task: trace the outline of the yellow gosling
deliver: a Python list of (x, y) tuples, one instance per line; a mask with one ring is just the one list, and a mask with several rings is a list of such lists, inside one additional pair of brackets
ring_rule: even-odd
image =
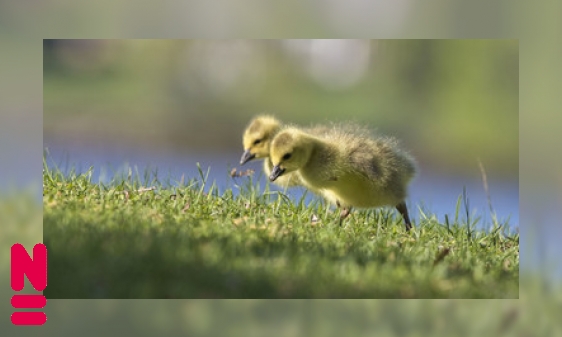
[[(270, 145), (272, 140), (277, 133), (281, 130), (282, 126), (280, 121), (273, 117), (268, 115), (261, 115), (252, 119), (246, 128), (243, 135), (243, 142), (244, 152), (241, 158), (240, 164), (242, 165), (254, 159), (264, 159), (264, 171), (267, 177), (270, 175), (273, 166), (269, 157)], [(288, 173), (274, 182), (283, 187), (301, 186), (302, 184), (297, 174)], [(319, 135), (331, 129), (326, 126), (316, 126), (303, 129), (312, 134)]]
[(305, 187), (317, 191), (330, 202), (342, 208), (342, 220), (348, 215), (352, 207), (361, 208), (368, 208), (384, 206), (394, 206), (404, 218), (407, 231), (412, 227), (405, 202), (408, 184), (415, 175), (416, 167), (413, 158), (398, 148), (396, 139), (390, 138), (372, 138), (365, 129), (360, 127), (354, 128), (347, 125), (340, 128), (335, 127), (320, 136), (316, 136), (293, 127), (283, 128), (271, 142), (270, 157), (273, 167), (269, 177), (272, 182), (285, 175), (297, 173), (300, 180)]
[[(272, 116), (264, 115), (260, 115), (251, 120), (244, 132), (243, 137), (243, 144), (244, 152), (241, 158), (240, 164), (242, 165), (254, 159), (264, 159), (264, 170), (266, 175), (269, 176), (273, 167), (269, 158), (269, 150), (271, 141), (281, 128), (281, 122)], [(289, 174), (276, 181), (277, 184), (283, 187), (302, 185), (298, 179), (297, 174)]]

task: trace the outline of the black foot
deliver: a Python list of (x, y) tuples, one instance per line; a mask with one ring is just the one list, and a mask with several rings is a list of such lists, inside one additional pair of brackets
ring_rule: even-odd
[(342, 226), (343, 222), (344, 219), (348, 217), (351, 212), (352, 208), (350, 207), (345, 207), (341, 209), (340, 214), (340, 226)]
[(405, 222), (406, 231), (409, 231), (412, 227), (405, 202), (400, 202), (396, 207), (397, 210), (399, 211), (403, 218)]

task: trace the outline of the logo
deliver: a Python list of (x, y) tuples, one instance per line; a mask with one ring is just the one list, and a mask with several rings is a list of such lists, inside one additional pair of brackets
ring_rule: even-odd
[[(47, 250), (45, 245), (41, 243), (36, 244), (33, 248), (33, 257), (30, 257), (23, 245), (16, 243), (11, 248), (11, 286), (12, 290), (19, 292), (24, 289), (24, 276), (26, 276), (35, 290), (39, 292), (43, 291), (47, 285)], [(45, 296), (41, 294), (15, 294), (11, 300), (12, 306), (17, 309), (39, 309), (45, 307), (47, 301)], [(45, 312), (33, 311), (16, 311), (11, 316), (11, 320), (14, 325), (43, 325), (47, 319)]]

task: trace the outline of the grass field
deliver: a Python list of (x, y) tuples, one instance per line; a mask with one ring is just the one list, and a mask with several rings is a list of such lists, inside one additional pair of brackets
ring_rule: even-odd
[(235, 178), (234, 188), (219, 192), (202, 170), (200, 176), (170, 187), (151, 174), (116, 177), (108, 184), (92, 183), (92, 169), (84, 174), (66, 174), (45, 165), (43, 175), (44, 242), (49, 250), (49, 285), (44, 293), (50, 299), (75, 298), (517, 298), (519, 287), (519, 233), (510, 233), (507, 224), (496, 224), (491, 232), (476, 229), (479, 220), (464, 212), (463, 198), (459, 198), (457, 209), (452, 210), (445, 224), (439, 223), (434, 215), (424, 214), (410, 233), (405, 232), (402, 220), (390, 209), (354, 212), (340, 228), (337, 213), (319, 201), (306, 205), (303, 198), (295, 201), (252, 182), (251, 176)]

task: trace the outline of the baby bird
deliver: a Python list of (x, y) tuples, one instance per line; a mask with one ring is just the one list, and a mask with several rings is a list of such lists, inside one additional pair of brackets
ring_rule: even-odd
[[(269, 155), (270, 144), (275, 135), (278, 133), (281, 128), (281, 122), (272, 116), (264, 115), (260, 115), (251, 120), (243, 134), (243, 142), (244, 152), (241, 158), (240, 164), (242, 165), (254, 159), (264, 159), (264, 170), (266, 175), (269, 176), (273, 167)], [(286, 187), (301, 185), (300, 181), (297, 174), (290, 173), (276, 180), (276, 184)]]
[(293, 127), (289, 127), (279, 131), (271, 143), (270, 158), (273, 166), (269, 178), (272, 182), (287, 174), (297, 174), (304, 186), (317, 191), (330, 202), (343, 208), (342, 219), (348, 215), (352, 207), (365, 208), (384, 206), (395, 206), (404, 219), (407, 231), (412, 228), (405, 202), (407, 194), (407, 186), (416, 173), (416, 167), (413, 158), (398, 148), (396, 139), (390, 138), (371, 138), (364, 128), (359, 127), (355, 130), (347, 126), (340, 128), (334, 127), (329, 132), (316, 136)]
[[(243, 137), (243, 142), (244, 152), (241, 158), (240, 164), (242, 165), (254, 159), (264, 159), (264, 169), (266, 176), (270, 175), (273, 165), (269, 157), (270, 151), (270, 144), (274, 137), (282, 128), (281, 122), (272, 116), (264, 115), (260, 115), (251, 120), (244, 132)], [(275, 183), (283, 187), (301, 186), (302, 184), (297, 173), (288, 173), (276, 179)], [(303, 129), (314, 135), (320, 135), (326, 133), (331, 129), (327, 126), (320, 125)]]

